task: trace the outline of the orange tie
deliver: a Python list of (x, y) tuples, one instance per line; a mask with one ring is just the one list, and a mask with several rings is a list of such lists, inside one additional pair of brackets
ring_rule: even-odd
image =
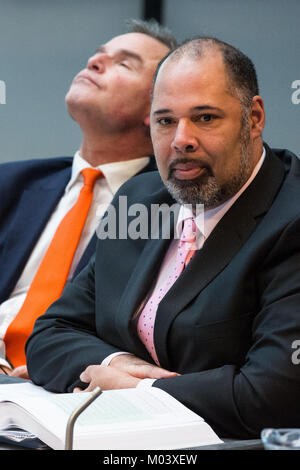
[(88, 168), (81, 171), (84, 179), (84, 185), (75, 204), (65, 216), (59, 225), (31, 284), (24, 302), (20, 310), (7, 329), (4, 339), (6, 347), (6, 356), (14, 367), (25, 364), (26, 360), (24, 347), (27, 339), (31, 333), (36, 319), (43, 314), (54, 301), (59, 298), (65, 285), (72, 262), (89, 210), (93, 197), (93, 190), (96, 179), (104, 174), (99, 170)]

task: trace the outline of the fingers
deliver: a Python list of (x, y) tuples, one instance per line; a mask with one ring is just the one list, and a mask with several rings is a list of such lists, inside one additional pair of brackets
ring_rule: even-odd
[(11, 376), (25, 379), (29, 379), (28, 371), (26, 365), (23, 365), (16, 368), (11, 372)]
[(94, 389), (97, 385), (95, 382), (95, 377), (97, 370), (100, 366), (96, 365), (90, 365), (92, 366), (88, 366), (81, 374), (79, 378), (82, 382), (89, 383), (89, 385), (87, 388), (83, 389), (80, 387), (76, 387), (73, 389), (73, 393), (88, 392), (93, 391)]
[(91, 382), (92, 379), (95, 374), (102, 366), (100, 365), (90, 365), (81, 373), (80, 377), (79, 377), (82, 382), (87, 382), (87, 383)]
[[(84, 389), (84, 390), (78, 387), (76, 387), (76, 392), (74, 393), (78, 392), (76, 393), (83, 392), (91, 392), (95, 389), (97, 385), (94, 385), (93, 382), (91, 382), (88, 387)], [(75, 392), (75, 389), (74, 390)]]
[(150, 365), (143, 365), (139, 366), (132, 366), (128, 369), (128, 373), (129, 373), (134, 376), (141, 379), (146, 378), (156, 379), (173, 377), (179, 375), (175, 372), (172, 372), (162, 368), (156, 366)]
[[(132, 356), (128, 356), (125, 359), (123, 355), (121, 360), (117, 361), (112, 365), (89, 365), (80, 375), (80, 380), (85, 383), (89, 384), (85, 391), (89, 392), (94, 390), (97, 385), (103, 390), (106, 390), (136, 387), (140, 380), (147, 378), (156, 379), (175, 377), (179, 375), (179, 374), (151, 364)], [(74, 390), (75, 393), (84, 391), (77, 386)]]
[(94, 366), (89, 366), (81, 373), (80, 378), (81, 381), (89, 384), (87, 388), (83, 391), (92, 391), (98, 385), (102, 390), (106, 390), (126, 388), (134, 388), (138, 383), (141, 380), (131, 375), (127, 372), (122, 371), (114, 367), (109, 366), (97, 365), (92, 365)]
[(154, 379), (163, 378), (173, 377), (179, 375), (175, 372), (169, 371), (158, 366), (151, 364), (146, 361), (139, 358), (133, 355), (123, 355), (117, 356), (110, 361), (110, 366), (116, 368), (120, 370), (128, 373), (133, 376), (141, 379), (146, 378), (150, 378)]

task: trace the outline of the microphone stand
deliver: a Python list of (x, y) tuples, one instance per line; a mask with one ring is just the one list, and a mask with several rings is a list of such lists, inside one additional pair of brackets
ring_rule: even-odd
[(96, 387), (93, 392), (91, 396), (85, 401), (76, 409), (74, 410), (69, 419), (67, 425), (66, 431), (65, 446), (65, 450), (72, 450), (73, 446), (73, 434), (75, 422), (80, 414), (99, 396), (102, 394), (102, 390), (98, 387)]

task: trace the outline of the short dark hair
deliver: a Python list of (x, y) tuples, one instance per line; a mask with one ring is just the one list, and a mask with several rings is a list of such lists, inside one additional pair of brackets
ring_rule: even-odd
[(133, 32), (142, 33), (147, 35), (159, 41), (167, 46), (171, 51), (177, 46), (177, 41), (175, 37), (170, 30), (166, 27), (161, 25), (155, 19), (145, 20), (129, 18), (125, 22), (127, 28), (127, 32)]
[(214, 37), (201, 36), (185, 41), (167, 54), (159, 63), (154, 77), (153, 86), (154, 86), (160, 66), (165, 62), (167, 58), (171, 57), (171, 59), (177, 60), (185, 56), (193, 58), (202, 58), (209, 49), (216, 49), (221, 52), (226, 70), (229, 78), (229, 86), (231, 93), (237, 95), (243, 107), (250, 108), (254, 96), (259, 94), (259, 90), (257, 76), (253, 61), (238, 49), (231, 45)]

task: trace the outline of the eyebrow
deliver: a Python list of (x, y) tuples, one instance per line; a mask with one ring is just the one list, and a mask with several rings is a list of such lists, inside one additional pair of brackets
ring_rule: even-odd
[[(216, 107), (208, 105), (204, 105), (200, 106), (196, 106), (192, 108), (191, 107), (191, 111), (202, 111), (207, 110), (214, 111), (223, 112), (221, 108)], [(154, 115), (156, 115), (172, 113), (173, 111), (170, 109), (164, 108), (166, 109), (159, 109), (153, 112)]]
[[(131, 58), (141, 63), (143, 63), (143, 61), (142, 57), (138, 54), (126, 49), (121, 49), (116, 51), (116, 55), (118, 55)], [(107, 52), (105, 46), (100, 46), (96, 51), (96, 53), (103, 53)]]

